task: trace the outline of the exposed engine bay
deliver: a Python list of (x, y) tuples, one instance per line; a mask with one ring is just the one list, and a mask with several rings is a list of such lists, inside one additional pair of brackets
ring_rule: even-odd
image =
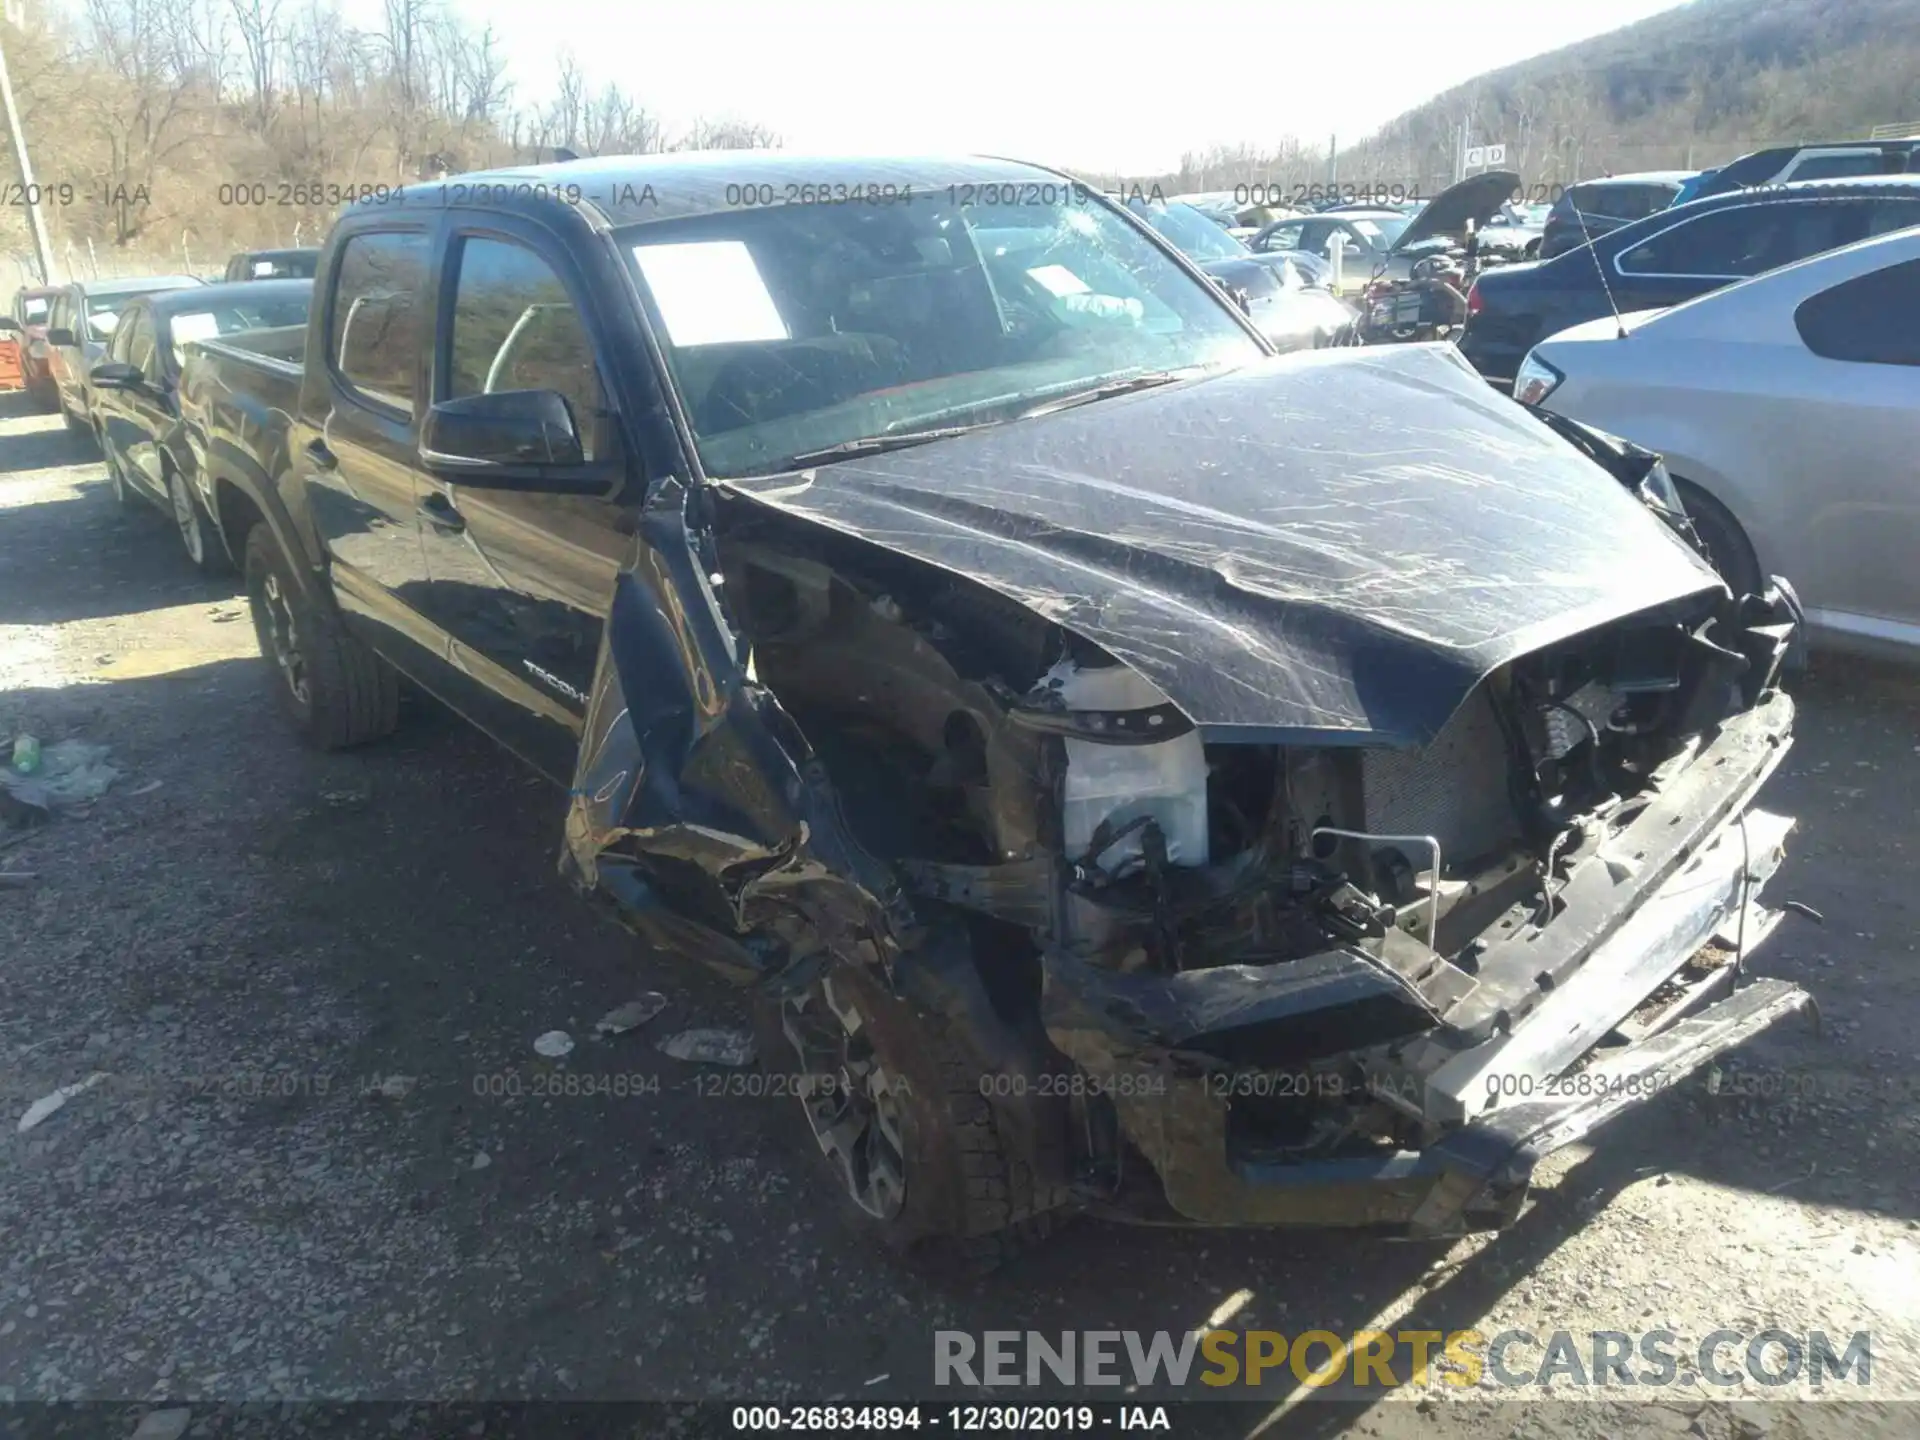
[(1480, 273), (1513, 262), (1514, 257), (1505, 251), (1482, 247), (1471, 229), (1460, 243), (1437, 248), (1412, 260), (1405, 278), (1373, 277), (1363, 297), (1360, 334), (1364, 343), (1379, 344), (1452, 339), (1463, 329), (1469, 317), (1471, 290)]

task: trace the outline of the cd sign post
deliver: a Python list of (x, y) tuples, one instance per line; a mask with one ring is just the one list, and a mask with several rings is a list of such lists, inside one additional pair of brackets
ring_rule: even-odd
[(1469, 146), (1464, 149), (1463, 173), (1479, 169), (1499, 167), (1505, 164), (1507, 148), (1505, 143)]

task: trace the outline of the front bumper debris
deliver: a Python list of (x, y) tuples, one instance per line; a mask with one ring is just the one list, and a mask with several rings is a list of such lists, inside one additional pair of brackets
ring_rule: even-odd
[[(1776, 922), (1757, 896), (1780, 862), (1791, 820), (1748, 807), (1789, 746), (1792, 703), (1779, 693), (1732, 721), (1565, 888), (1568, 902), (1532, 936), (1526, 969), (1489, 950), (1468, 994), (1446, 994), (1340, 951), (1268, 969), (1237, 965), (1167, 977), (1127, 976), (1049, 956), (1044, 1017), (1052, 1042), (1101, 1081), (1123, 1136), (1153, 1167), (1170, 1214), (1136, 1214), (1182, 1224), (1373, 1226), (1412, 1235), (1499, 1227), (1516, 1214), (1537, 1162), (1807, 1003), (1805, 992), (1775, 979), (1738, 987), (1738, 960), (1681, 981), (1687, 963), (1716, 935), (1750, 955)], [(1263, 1067), (1269, 1074), (1290, 1067), (1321, 1099), (1385, 1101), (1425, 1140), (1421, 1147), (1328, 1158), (1288, 1158), (1234, 1124), (1232, 1074)], [(1365, 1076), (1342, 1092), (1324, 1078), (1341, 1070)], [(1139, 1208), (1116, 1196), (1112, 1214)]]
[(1811, 999), (1803, 989), (1776, 978), (1752, 983), (1711, 1007), (1567, 1079), (1556, 1094), (1509, 1106), (1455, 1132), (1422, 1153), (1441, 1162), (1441, 1175), (1410, 1220), (1412, 1233), (1441, 1234), (1473, 1227), (1469, 1217), (1511, 1218), (1536, 1166), (1548, 1154), (1580, 1139), (1617, 1114), (1656, 1095), (1785, 1016), (1805, 1007)]

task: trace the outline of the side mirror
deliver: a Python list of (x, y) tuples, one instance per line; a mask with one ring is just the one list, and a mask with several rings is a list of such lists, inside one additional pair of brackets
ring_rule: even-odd
[(0, 315), (0, 333), (15, 334), (21, 333), (22, 327), (19, 321), (11, 316)]
[(144, 376), (139, 367), (123, 362), (108, 362), (93, 367), (88, 376), (89, 383), (96, 389), (111, 390), (124, 390), (138, 387), (144, 383)]
[(561, 393), (549, 389), (497, 392), (458, 397), (432, 406), (423, 421), (420, 445), (421, 462), (432, 470), (471, 478), (470, 483), (486, 483), (485, 472), (509, 468), (584, 466), (585, 456), (569, 403)]
[(71, 328), (65, 327), (51, 328), (47, 333), (46, 339), (49, 344), (58, 347), (74, 347), (77, 343)]

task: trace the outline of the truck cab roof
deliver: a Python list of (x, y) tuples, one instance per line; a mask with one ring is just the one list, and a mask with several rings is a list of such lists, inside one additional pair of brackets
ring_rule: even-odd
[(479, 172), (408, 185), (380, 197), (358, 201), (344, 213), (390, 213), (395, 206), (437, 208), (477, 203), (489, 208), (537, 214), (559, 205), (585, 210), (609, 227), (711, 214), (750, 205), (769, 206), (854, 195), (904, 199), (908, 192), (1011, 183), (1064, 186), (1076, 183), (1068, 176), (1036, 164), (991, 157), (872, 158), (755, 150), (727, 150), (596, 158)]

